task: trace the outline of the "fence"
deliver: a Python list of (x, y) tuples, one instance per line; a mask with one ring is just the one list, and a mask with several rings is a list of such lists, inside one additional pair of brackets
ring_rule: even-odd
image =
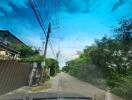
[(31, 69), (31, 65), (29, 64), (25, 64), (20, 62), (14, 61), (12, 61), (0, 60), (0, 95), (1, 95), (10, 91), (26, 85), (28, 85), (29, 74), (30, 74)]

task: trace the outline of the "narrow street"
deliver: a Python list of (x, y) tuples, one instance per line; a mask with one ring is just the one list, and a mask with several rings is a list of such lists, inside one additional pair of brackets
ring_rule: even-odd
[(68, 99), (73, 100), (132, 100), (132, 9), (132, 0), (0, 0), (0, 71), (0, 100), (62, 100)]
[[(62, 72), (63, 73), (58, 74), (54, 79), (52, 79), (53, 86), (51, 90), (49, 90), (49, 92), (53, 92), (54, 90), (54, 92), (58, 91), (59, 92), (70, 93), (74, 93), (79, 94), (85, 96), (94, 98), (94, 100), (124, 100), (110, 93), (100, 89), (90, 84), (79, 80), (67, 74)], [(57, 87), (58, 84), (58, 88), (54, 88)]]
[[(100, 89), (90, 84), (79, 80), (65, 73), (62, 72), (60, 73), (56, 76), (51, 78), (48, 82), (44, 83), (46, 84), (42, 86), (30, 87), (32, 88), (26, 87), (20, 88), (5, 95), (5, 96), (9, 95), (7, 96), (17, 95), (18, 98), (20, 95), (24, 95), (24, 94), (28, 95), (33, 94), (32, 96), (38, 95), (40, 94), (41, 96), (45, 94), (48, 96), (51, 96), (45, 93), (61, 93), (66, 94), (64, 93), (73, 94), (77, 94), (82, 96), (91, 97), (94, 99), (92, 100), (124, 100), (110, 93)], [(47, 85), (47, 89), (46, 87)]]

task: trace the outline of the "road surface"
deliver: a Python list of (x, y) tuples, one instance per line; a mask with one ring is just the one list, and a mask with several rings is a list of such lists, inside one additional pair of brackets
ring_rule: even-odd
[(59, 92), (72, 93), (81, 94), (79, 95), (88, 96), (94, 98), (94, 100), (124, 100), (112, 94), (107, 91), (102, 90), (98, 88), (93, 85), (86, 82), (81, 81), (76, 78), (73, 77), (67, 74), (62, 72), (63, 73), (58, 74), (53, 80), (52, 78), (52, 83), (53, 85), (51, 90), (48, 91), (53, 92), (54, 90), (54, 92), (58, 91)]
[(41, 95), (43, 95), (43, 93), (64, 93), (77, 94), (88, 97), (92, 97), (93, 99), (94, 100), (124, 100), (112, 94), (107, 91), (102, 90), (93, 85), (86, 82), (81, 81), (76, 78), (73, 77), (65, 73), (62, 72), (60, 73), (56, 76), (50, 79), (47, 83), (51, 85), (50, 87), (46, 88), (41, 86), (39, 87), (34, 87), (36, 88), (38, 89), (34, 89), (36, 91), (33, 91), (34, 86), (33, 88), (32, 86), (32, 88), (27, 87), (21, 88), (17, 90), (13, 91), (15, 92), (7, 93), (10, 95), (19, 93), (17, 94), (23, 94), (25, 93), (26, 95), (32, 93), (37, 93), (37, 94), (41, 92)]

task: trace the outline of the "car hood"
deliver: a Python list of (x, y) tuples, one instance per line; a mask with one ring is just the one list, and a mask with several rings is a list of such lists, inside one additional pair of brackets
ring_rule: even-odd
[(0, 98), (0, 100), (92, 100), (92, 98), (90, 97), (85, 97), (81, 95), (77, 94), (69, 93), (64, 93), (60, 92), (54, 93), (43, 92), (39, 93), (32, 93), (26, 94), (22, 93), (24, 94), (20, 93), (11, 95), (7, 95)]

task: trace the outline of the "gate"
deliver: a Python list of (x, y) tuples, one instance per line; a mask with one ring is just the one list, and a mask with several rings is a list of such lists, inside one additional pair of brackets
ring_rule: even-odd
[(10, 91), (26, 85), (28, 85), (29, 74), (30, 74), (31, 69), (31, 65), (29, 64), (27, 64), (16, 61), (0, 60), (0, 95), (1, 95)]

